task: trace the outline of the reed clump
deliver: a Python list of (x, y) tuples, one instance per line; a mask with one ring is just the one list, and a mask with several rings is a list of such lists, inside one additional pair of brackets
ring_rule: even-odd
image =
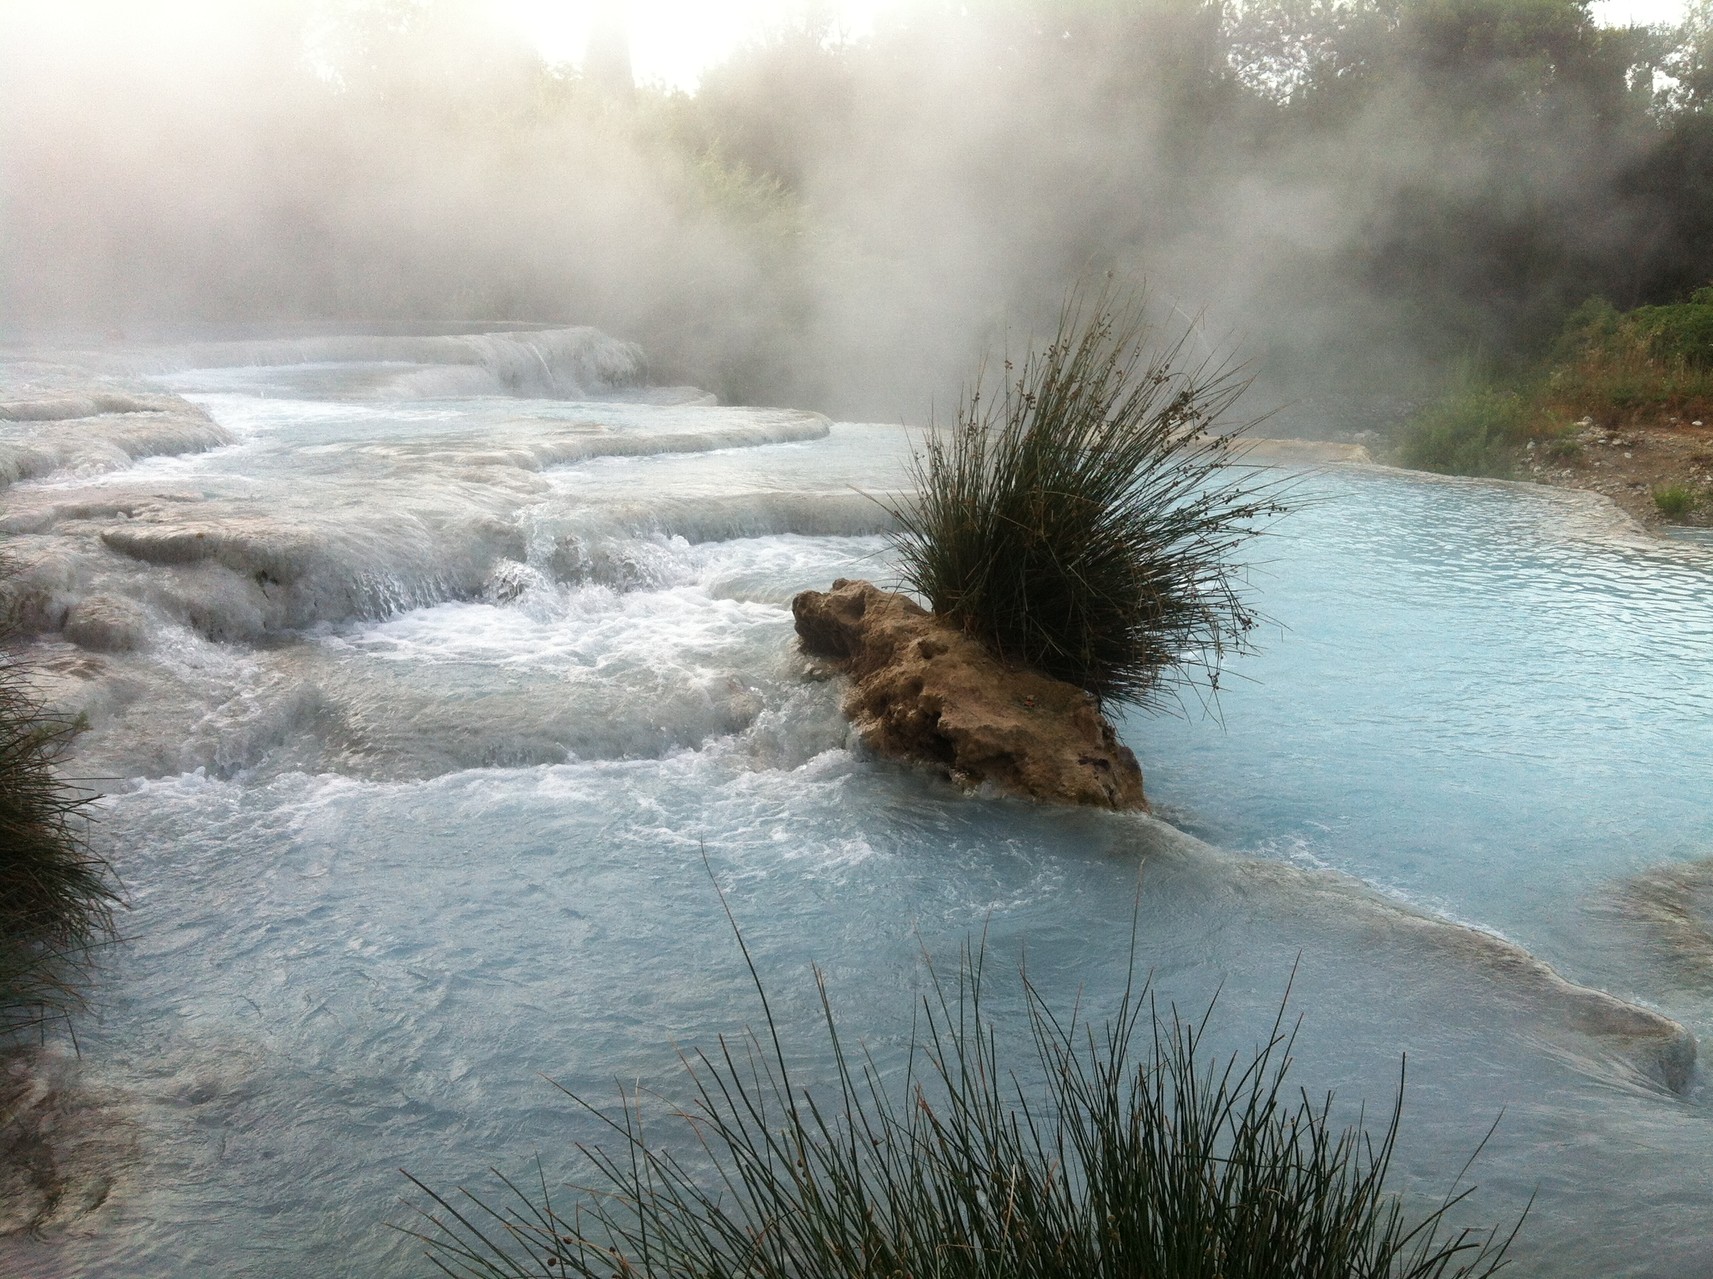
[[(90, 848), (86, 810), (93, 796), (64, 779), (55, 765), (79, 725), (48, 713), (30, 685), (27, 665), (17, 654), (14, 624), (0, 611), (0, 1038), (41, 1024), (81, 1007), (93, 949), (113, 936), (117, 892), (107, 863)], [(0, 579), (11, 571), (0, 563)]]
[(1146, 984), (1131, 986), (1102, 1026), (1051, 1011), (1027, 980), (1027, 1084), (1011, 1071), (983, 1004), (981, 951), (966, 951), (954, 982), (935, 981), (923, 1004), (901, 1079), (889, 1079), (867, 1054), (848, 1051), (818, 973), (821, 1008), (836, 1086), (820, 1097), (794, 1080), (770, 1009), (764, 1030), (685, 1057), (691, 1102), (674, 1113), (691, 1154), (681, 1158), (644, 1133), (640, 1098), (626, 1095), (620, 1118), (573, 1098), (611, 1127), (613, 1147), (582, 1148), (600, 1185), (582, 1186), (572, 1207), (556, 1206), (544, 1176), (527, 1190), (510, 1181), (500, 1204), (466, 1194), (457, 1202), (433, 1192), (417, 1235), (440, 1272), (461, 1279), (564, 1275), (598, 1279), (868, 1279), (873, 1276), (1044, 1279), (1450, 1279), (1494, 1274), (1517, 1232), (1451, 1230), (1447, 1217), (1470, 1191), (1453, 1189), (1431, 1209), (1412, 1217), (1385, 1183), (1398, 1132), (1402, 1090), (1379, 1137), (1331, 1121), (1331, 1104), (1286, 1086), (1293, 1038), (1279, 1017), (1265, 1043), (1248, 1057), (1209, 1055), (1205, 1024), (1160, 1011)]
[(1265, 518), (1283, 510), (1275, 487), (1229, 471), (1244, 424), (1226, 420), (1250, 380), (1227, 359), (1189, 359), (1189, 333), (1161, 344), (1140, 303), (1104, 293), (1090, 302), (1074, 294), (1063, 309), (1054, 340), (1015, 369), (1008, 360), (997, 399), (984, 396), (981, 376), (961, 407), (954, 430), (929, 440), (914, 461), (915, 503), (896, 507), (894, 543), (904, 584), (1000, 658), (1085, 688), (1103, 702), (1158, 708), (1172, 687), (1171, 677), (1205, 675), (1216, 690), (1222, 656), (1243, 648), (1258, 619), (1237, 593), (1233, 554)]

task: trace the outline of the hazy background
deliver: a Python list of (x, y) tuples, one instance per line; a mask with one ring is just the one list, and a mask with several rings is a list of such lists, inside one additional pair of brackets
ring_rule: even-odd
[(1674, 297), (1713, 277), (1713, 27), (1705, 3), (1671, 27), (1607, 29), (1575, 0), (1267, 0), (1242, 6), (1181, 0), (916, 0), (855, 23), (836, 5), (779, 1), (771, 29), (737, 44), (693, 86), (630, 82), (616, 4), (583, 65), (551, 61), (497, 0), (252, 0), (240, 6), (64, 3), (0, 5), (0, 340), (54, 344), (280, 332), (441, 329), (494, 321), (591, 323), (645, 345), (657, 380), (697, 382), (730, 401), (796, 404), (853, 416), (918, 419), (950, 407), (977, 354), (1009, 330), (1015, 340), (1049, 320), (1069, 280), (1107, 272), (1148, 279), (1159, 300), (1256, 361), (1269, 399), (1303, 401), (1312, 419), (1354, 426), (1419, 394), (1452, 362), (1518, 360), (1549, 344), (1568, 309), (1594, 293), (1625, 306)]

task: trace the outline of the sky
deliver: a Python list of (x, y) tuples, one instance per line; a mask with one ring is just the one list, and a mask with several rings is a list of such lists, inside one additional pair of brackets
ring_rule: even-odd
[(1681, 20), (1685, 7), (1683, 0), (1597, 0), (1589, 8), (1597, 22), (1609, 26), (1665, 24)]
[[(634, 73), (639, 81), (693, 91), (703, 72), (748, 39), (785, 22), (804, 8), (804, 0), (615, 0), (628, 13)], [(549, 61), (577, 63), (583, 56), (597, 0), (494, 0), (501, 17), (521, 30)], [(896, 0), (827, 0), (826, 5), (847, 38), (858, 38), (872, 30), (878, 13), (893, 6)]]

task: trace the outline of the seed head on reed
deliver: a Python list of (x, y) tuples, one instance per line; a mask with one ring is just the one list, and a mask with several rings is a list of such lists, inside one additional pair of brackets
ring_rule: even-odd
[(979, 376), (948, 435), (930, 438), (914, 463), (916, 501), (893, 509), (898, 528), (893, 540), (905, 584), (1001, 658), (1083, 687), (1104, 701), (1157, 708), (1177, 677), (1205, 674), (1216, 689), (1223, 654), (1244, 647), (1257, 619), (1235, 590), (1233, 554), (1265, 518), (1283, 510), (1276, 486), (1252, 479), (1253, 472), (1228, 470), (1244, 424), (1226, 418), (1250, 381), (1230, 360), (1190, 358), (1188, 332), (1161, 345), (1140, 301), (1104, 292), (1090, 300), (1073, 293), (1062, 311), (1054, 340), (1007, 374), (997, 399), (985, 396)]
[(1449, 1230), (1446, 1216), (1469, 1192), (1452, 1188), (1436, 1207), (1412, 1219), (1384, 1184), (1396, 1141), (1402, 1092), (1380, 1137), (1333, 1125), (1329, 1104), (1285, 1086), (1294, 1034), (1278, 1018), (1265, 1044), (1250, 1057), (1211, 1058), (1203, 1039), (1206, 1023), (1159, 1011), (1145, 982), (1129, 988), (1103, 1026), (1053, 1013), (1027, 981), (1026, 1084), (1005, 1064), (1003, 1042), (983, 1011), (982, 950), (966, 949), (955, 981), (935, 980), (922, 1008), (902, 1079), (888, 1078), (867, 1054), (848, 1051), (818, 973), (823, 1024), (836, 1087), (820, 1097), (794, 1082), (764, 990), (765, 1029), (685, 1057), (691, 1101), (676, 1113), (693, 1156), (680, 1157), (644, 1132), (640, 1097), (627, 1095), (618, 1118), (573, 1095), (575, 1101), (610, 1126), (613, 1148), (582, 1148), (599, 1185), (579, 1188), (574, 1206), (556, 1207), (545, 1176), (527, 1189), (510, 1181), (499, 1205), (467, 1193), (457, 1202), (416, 1183), (431, 1199), (414, 1234), (442, 1273), (461, 1279), (562, 1275), (598, 1279), (871, 1279), (875, 1276), (1041, 1279), (1474, 1279), (1498, 1270), (1516, 1232)]

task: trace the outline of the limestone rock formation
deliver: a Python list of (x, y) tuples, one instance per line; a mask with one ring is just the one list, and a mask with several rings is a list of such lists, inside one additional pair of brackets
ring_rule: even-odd
[(900, 594), (883, 591), (868, 582), (838, 579), (829, 592), (806, 591), (795, 597), (792, 607), (804, 652), (826, 660), (853, 679), (844, 707), (864, 743), (879, 754), (937, 765), (965, 785), (989, 784), (1003, 792), (1048, 802), (1146, 810), (1141, 769), (1086, 691), (1036, 673), (1004, 666), (977, 642)]

